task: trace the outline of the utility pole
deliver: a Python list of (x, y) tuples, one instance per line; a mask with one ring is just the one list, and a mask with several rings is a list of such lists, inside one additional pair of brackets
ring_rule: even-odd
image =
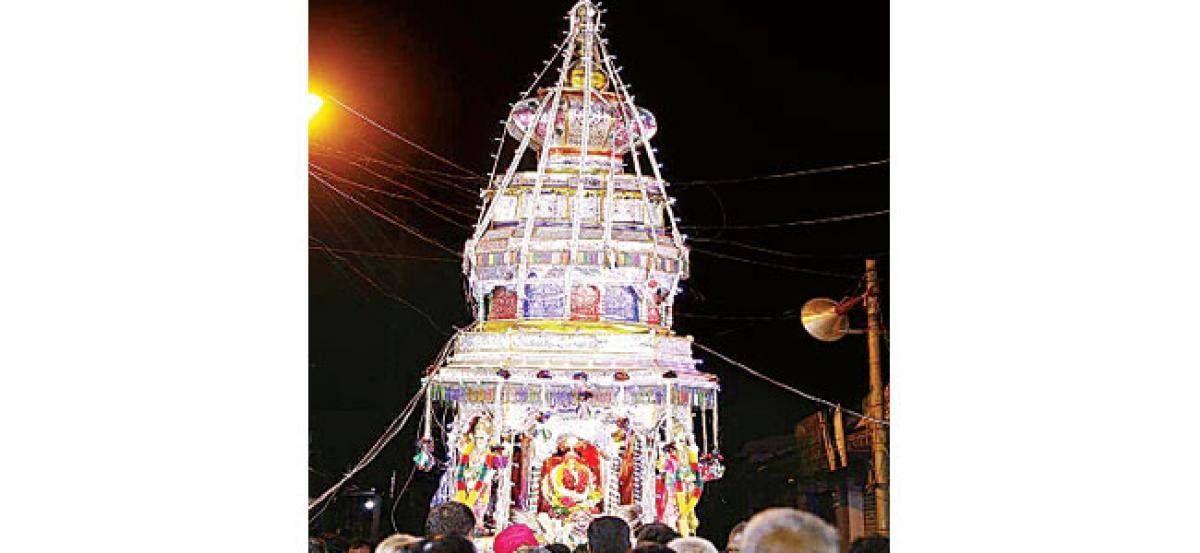
[[(868, 416), (878, 420), (884, 420), (883, 385), (881, 362), (881, 329), (879, 309), (879, 291), (875, 259), (866, 259), (866, 300), (869, 365), (869, 381)], [(885, 537), (889, 535), (889, 492), (887, 431), (882, 423), (870, 421), (870, 430), (872, 461), (874, 476), (874, 494), (877, 535)]]
[(801, 310), (801, 319), (806, 331), (815, 338), (827, 342), (837, 341), (849, 333), (861, 334), (861, 330), (856, 332), (850, 330), (848, 312), (860, 303), (865, 303), (867, 318), (867, 337), (869, 360), (869, 391), (866, 411), (869, 418), (869, 432), (871, 456), (871, 474), (876, 520), (875, 535), (885, 537), (889, 536), (889, 489), (887, 432), (884, 405), (884, 389), (881, 358), (881, 324), (879, 304), (879, 288), (875, 259), (866, 259), (865, 264), (866, 291), (862, 294), (839, 302), (828, 298), (813, 298), (806, 302)]

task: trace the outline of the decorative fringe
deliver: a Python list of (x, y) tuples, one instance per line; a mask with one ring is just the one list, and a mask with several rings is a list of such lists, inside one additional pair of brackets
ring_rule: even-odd
[(546, 405), (555, 406), (575, 405), (580, 399), (579, 390), (587, 390), (592, 395), (586, 400), (593, 405), (612, 405), (620, 401), (631, 404), (686, 405), (699, 409), (716, 408), (716, 391), (708, 388), (693, 388), (677, 383), (665, 385), (593, 386), (578, 380), (577, 383), (564, 385), (535, 385), (506, 383), (502, 388), (492, 383), (434, 383), (429, 392), (432, 400), (442, 402), (496, 404), (498, 392), (502, 403), (541, 403), (540, 393), (544, 389)]

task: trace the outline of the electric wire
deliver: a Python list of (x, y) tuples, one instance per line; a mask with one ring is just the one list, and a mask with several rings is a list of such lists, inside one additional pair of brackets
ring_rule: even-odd
[(834, 408), (840, 408), (845, 412), (866, 420), (887, 426), (890, 425), (888, 421), (875, 418), (841, 406), (833, 402), (808, 393), (774, 379), (718, 352), (698, 342), (693, 341), (693, 345), (709, 353), (730, 364), (742, 369), (751, 374), (761, 379), (809, 400)]
[[(315, 155), (339, 160), (364, 172), (368, 172), (373, 175), (415, 195), (415, 197), (395, 195), (397, 198), (410, 200), (417, 199), (424, 199), (429, 201), (465, 217), (471, 217), (466, 213), (461, 211), (456, 207), (433, 199), (428, 194), (417, 189), (410, 185), (370, 171), (357, 162), (361, 159), (365, 161), (369, 158), (366, 156), (325, 152), (314, 152)], [(320, 167), (325, 173), (339, 174), (328, 168), (309, 162), (310, 167)], [(424, 183), (433, 182), (427, 179), (417, 177)], [(394, 164), (386, 164), (390, 167)]]
[[(431, 168), (419, 167), (380, 147), (360, 137), (355, 137), (357, 142), (376, 152), (388, 160), (386, 161), (406, 171), (450, 179), (456, 181), (469, 182), (486, 181), (488, 177), (477, 174), (466, 175), (459, 173), (454, 173)], [(382, 162), (385, 161), (362, 152), (344, 152), (330, 146), (324, 146), (347, 155), (353, 155)], [(463, 185), (457, 182), (451, 185), (458, 187)]]
[(417, 466), (416, 468), (415, 462), (404, 484), (401, 489), (397, 494), (392, 505), (389, 517), (395, 534), (400, 532), (395, 518), (395, 512), (399, 502), (408, 488), (415, 474)]
[(426, 236), (419, 231), (394, 218), (381, 213), (377, 210), (341, 190), (310, 170), (308, 174), (325, 186), (341, 196), (351, 201), (378, 217), (402, 229), (423, 241), (450, 253), (458, 255), (457, 251), (444, 245), (432, 238)]
[[(375, 459), (382, 450), (403, 428), (413, 413), (418, 402), (429, 390), (433, 382), (433, 378), (426, 378), (425, 382), (415, 395), (411, 398), (407, 404), (355, 466), (348, 471), (344, 477), (316, 498), (310, 501), (308, 508), (310, 510), (328, 498), (355, 475)], [(451, 339), (445, 343), (432, 366), (440, 367), (444, 361), (450, 347), (455, 340)]]
[[(352, 216), (348, 210), (344, 207), (342, 199), (324, 190), (329, 199), (327, 203), (332, 204), (339, 212), (352, 231), (365, 243), (374, 243), (367, 235), (372, 234), (384, 235), (374, 220), (370, 219), (362, 220)], [(347, 279), (364, 302), (370, 302), (373, 292), (366, 286), (360, 276), (351, 276), (344, 267), (345, 263), (340, 263), (327, 252), (321, 252), (330, 258), (330, 262), (343, 278)], [(341, 243), (355, 243), (349, 239), (349, 232), (343, 232), (340, 225), (334, 222), (320, 207), (320, 202), (310, 202), (310, 205), (327, 223), (331, 232), (340, 239)], [(378, 278), (379, 273), (372, 271), (373, 267), (366, 269)], [(324, 245), (324, 242), (310, 236), (311, 241), (319, 242)]]
[(313, 143), (316, 149), (315, 154), (338, 159), (347, 162), (361, 161), (381, 165), (400, 172), (409, 178), (425, 184), (429, 184), (461, 195), (465, 197), (474, 199), (478, 197), (478, 188), (464, 183), (469, 182), (477, 183), (486, 179), (480, 176), (467, 176), (430, 169), (419, 168), (358, 137), (360, 143), (388, 159), (382, 159), (365, 153), (346, 151), (321, 143)]
[(309, 519), (308, 524), (311, 525), (324, 513), (328, 506), (335, 502), (337, 498), (335, 497), (321, 506), (321, 508)]
[(436, 332), (447, 335), (429, 313), (419, 307), (410, 301), (400, 296), (386, 290), (376, 282), (343, 257), (331, 251), (318, 239), (310, 235), (311, 240), (317, 241), (323, 251), (328, 255), (342, 262), (352, 271), (382, 294), (410, 308), (422, 316)]
[(753, 250), (758, 252), (793, 258), (853, 258), (858, 259), (862, 258), (883, 257), (887, 256), (887, 252), (859, 253), (798, 253), (772, 249), (737, 241), (711, 238), (691, 238), (690, 236), (689, 241), (696, 243), (723, 244)]
[(788, 320), (795, 319), (797, 314), (797, 310), (790, 310), (779, 315), (761, 316), (742, 316), (734, 315), (730, 316), (714, 314), (684, 313), (674, 313), (673, 318), (701, 319), (714, 320), (731, 320), (754, 321), (783, 320)]
[(404, 427), (413, 413), (416, 403), (427, 392), (433, 380), (426, 380), (426, 382), (416, 394), (401, 411), (385, 430), (371, 447), (354, 466), (333, 486), (308, 503), (308, 509), (312, 510), (312, 507), (316, 506), (333, 494), (355, 475), (373, 461), (383, 449)]
[[(327, 203), (331, 204), (339, 212), (342, 223), (335, 223), (331, 220), (327, 220), (332, 231), (343, 240), (349, 237), (351, 230), (360, 242), (348, 241), (343, 243), (363, 243), (368, 244), (375, 243), (374, 236), (378, 236), (385, 240), (389, 234), (380, 228), (378, 222), (371, 218), (364, 218), (353, 216), (349, 208), (344, 205), (345, 201), (340, 195), (334, 195), (328, 190), (321, 190), (329, 199)], [(349, 226), (349, 231), (342, 233), (343, 226)], [(319, 203), (310, 202), (314, 207)], [(313, 184), (311, 179), (309, 185)]]
[[(466, 224), (453, 219), (435, 210), (412, 196), (405, 196), (371, 186), (343, 176), (315, 164), (310, 164), (310, 166), (327, 178), (339, 181), (358, 188), (370, 191), (395, 199), (404, 200), (411, 200), (415, 206), (448, 223), (461, 228), (471, 228)], [(436, 205), (442, 205), (432, 200), (428, 200)]]
[(327, 98), (371, 125), (391, 136), (426, 154), (435, 159), (462, 171), (467, 175), (478, 176), (476, 172), (466, 168), (429, 150), (417, 143), (382, 125), (351, 107), (340, 100), (332, 96), (328, 96)]
[(462, 210), (454, 206), (435, 200), (428, 195), (408, 185), (376, 172), (356, 162), (349, 162), (354, 166), (374, 176), (392, 184), (410, 191), (419, 197), (455, 213), (456, 214), (469, 219), (474, 219), (473, 215)]
[(842, 273), (784, 265), (768, 262), (754, 260), (694, 247), (690, 251), (700, 253), (706, 255), (740, 262), (755, 265), (790, 271), (831, 277), (857, 279), (862, 275)]
[(778, 179), (849, 170), (880, 165), (889, 163), (889, 159), (882, 159), (868, 162), (854, 163), (811, 169), (793, 171), (781, 173), (757, 176), (722, 179), (712, 179), (685, 181), (673, 183), (674, 187), (687, 187), (703, 185), (743, 183)]
[(462, 263), (460, 259), (444, 257), (430, 256), (420, 256), (385, 252), (369, 251), (321, 246), (310, 245), (309, 248), (316, 250), (327, 250), (341, 254), (385, 259), (428, 261), (457, 264)]
[(382, 166), (398, 171), (408, 177), (428, 184), (432, 184), (471, 200), (476, 201), (479, 195), (479, 184), (484, 181), (484, 177), (464, 177), (438, 171), (417, 168), (377, 148), (372, 147), (389, 159), (383, 159), (362, 153), (346, 154), (345, 159), (349, 162), (351, 155), (360, 161)]
[(847, 221), (879, 216), (890, 213), (890, 209), (885, 209), (867, 212), (828, 217), (775, 223), (736, 225), (723, 224), (718, 226), (692, 225), (682, 226), (680, 228), (686, 230), (753, 230), (775, 228), (784, 228), (796, 226), (813, 225)]
[[(717, 233), (709, 239), (716, 239), (723, 235), (728, 226), (727, 212), (724, 203), (715, 189), (715, 188), (706, 186), (704, 189), (709, 192), (712, 197), (715, 201), (719, 209), (721, 224), (716, 228)], [(691, 230), (689, 227), (680, 225), (680, 230)], [(703, 230), (707, 227), (698, 227), (694, 230)]]
[[(362, 218), (349, 210), (356, 208), (344, 206), (345, 201), (340, 196), (332, 194), (326, 189), (325, 194), (330, 198), (330, 202), (340, 211), (343, 220), (364, 240), (357, 243), (372, 244), (382, 241), (390, 241), (392, 234), (389, 228), (382, 228), (382, 224), (373, 217)], [(383, 286), (383, 283), (396, 281), (395, 274), (391, 266), (367, 263), (360, 266), (361, 271), (351, 269), (354, 274), (353, 279), (357, 285), (367, 289), (363, 298), (364, 303), (370, 303), (374, 295), (382, 288), (394, 289), (392, 286)], [(348, 267), (355, 265), (345, 260), (338, 259), (327, 252), (323, 252), (334, 265), (344, 265)], [(310, 242), (318, 242), (323, 246), (329, 246), (322, 240), (311, 240)], [(363, 280), (372, 281), (380, 284), (376, 287), (369, 282), (364, 284)], [(338, 229), (336, 225), (332, 229), (335, 235), (339, 235)], [(381, 237), (378, 241), (374, 239), (375, 235)], [(367, 278), (357, 273), (366, 273)], [(363, 232), (362, 227), (366, 227), (367, 233)]]

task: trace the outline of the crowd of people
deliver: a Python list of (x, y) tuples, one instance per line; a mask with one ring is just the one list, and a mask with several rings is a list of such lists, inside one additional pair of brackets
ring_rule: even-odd
[[(524, 524), (513, 524), (498, 533), (488, 543), (477, 543), (470, 540), (476, 525), (475, 514), (467, 507), (454, 501), (435, 506), (426, 519), (424, 537), (400, 533), (392, 535), (374, 545), (362, 541), (351, 543), (348, 549), (337, 547), (317, 538), (310, 539), (309, 553), (458, 553), (720, 553), (710, 540), (695, 536), (684, 537), (663, 523), (650, 523), (633, 528), (622, 518), (611, 516), (598, 517), (591, 522), (586, 531), (587, 543), (572, 548), (560, 543), (540, 543), (534, 531)], [(736, 526), (730, 533), (725, 551), (731, 553), (839, 553), (838, 531), (819, 517), (799, 510), (787, 508), (768, 508)], [(889, 546), (887, 538), (859, 538), (850, 547), (850, 553), (887, 553)]]

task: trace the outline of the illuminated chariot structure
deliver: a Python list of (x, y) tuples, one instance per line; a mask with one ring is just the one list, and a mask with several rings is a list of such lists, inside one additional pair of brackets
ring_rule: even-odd
[[(635, 522), (663, 521), (688, 536), (700, 525), (695, 509), (705, 482), (719, 478), (723, 471), (718, 446), (717, 378), (698, 370), (690, 338), (672, 332), (672, 303), (689, 268), (688, 249), (677, 227), (668, 191), (649, 141), (658, 129), (653, 115), (635, 104), (600, 34), (600, 9), (584, 0), (570, 9), (567, 37), (547, 68), (561, 56), (556, 82), (531, 93), (513, 105), (505, 129), (518, 143), (505, 168), (495, 169), (483, 194), (483, 209), (463, 255), (470, 304), (477, 320), (453, 338), (440, 362), (429, 370), (425, 430), (416, 459), (419, 468), (430, 471), (436, 464), (430, 424), (430, 401), (447, 403), (454, 418), (447, 431), (447, 469), (433, 503), (459, 501), (474, 509), (483, 534), (492, 534), (515, 522), (527, 523), (548, 542), (580, 543), (591, 518), (611, 513)], [(518, 170), (528, 150), (536, 167)]]

